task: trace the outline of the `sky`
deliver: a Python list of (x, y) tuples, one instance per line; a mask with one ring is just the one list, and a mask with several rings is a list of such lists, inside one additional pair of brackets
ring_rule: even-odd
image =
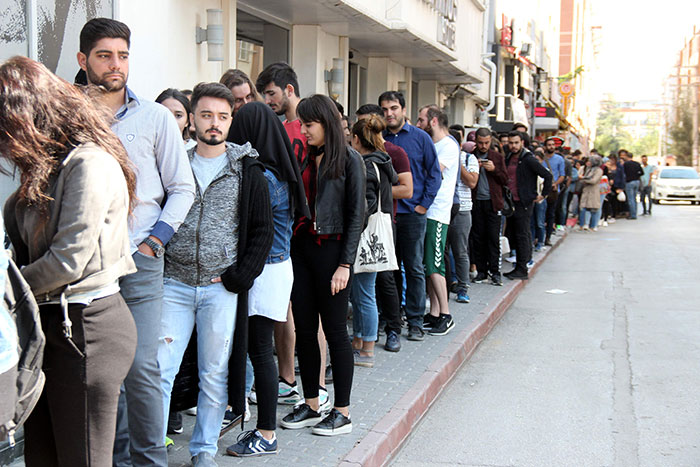
[(593, 0), (593, 21), (602, 27), (599, 60), (599, 89), (602, 96), (609, 93), (618, 101), (660, 100), (663, 90), (663, 79), (670, 74), (684, 43), (693, 33), (693, 24), (700, 31), (700, 0)]

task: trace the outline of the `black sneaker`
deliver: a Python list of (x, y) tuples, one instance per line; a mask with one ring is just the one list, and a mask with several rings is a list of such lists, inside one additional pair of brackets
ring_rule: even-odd
[(314, 411), (308, 404), (304, 403), (297, 406), (295, 406), (292, 412), (283, 418), (280, 424), (283, 428), (290, 429), (298, 429), (318, 424), (321, 420), (321, 413)]
[(488, 280), (488, 276), (486, 273), (482, 272), (478, 272), (477, 276), (471, 281), (474, 283), (480, 284), (485, 282)]
[(503, 285), (500, 273), (495, 273), (497, 274), (491, 274), (490, 277), (491, 284), (495, 286), (501, 286)]
[(423, 341), (425, 333), (420, 327), (416, 326), (411, 326), (409, 327), (408, 336), (408, 340), (415, 341)]
[(528, 278), (528, 273), (526, 272), (521, 271), (518, 269), (514, 269), (514, 270), (509, 272), (509, 273), (504, 274), (504, 276), (511, 280), (527, 280)]
[(333, 408), (326, 418), (312, 428), (312, 433), (316, 435), (325, 436), (332, 436), (350, 433), (352, 430), (352, 423), (350, 419), (342, 414), (337, 409)]
[(229, 431), (235, 426), (239, 424), (242, 420), (244, 416), (233, 413), (231, 410), (226, 410), (224, 417), (222, 421), (220, 432), (220, 437)]
[(174, 411), (176, 412), (170, 411), (169, 415), (167, 427), (167, 434), (182, 434), (184, 430), (183, 427), (182, 416), (179, 411)]
[(392, 352), (399, 352), (401, 348), (400, 336), (397, 332), (392, 330), (387, 333), (385, 347), (384, 345), (385, 350)]
[(429, 313), (428, 313), (424, 315), (423, 324), (423, 329), (427, 330), (431, 328), (436, 324), (439, 319), (440, 318), (434, 316)]
[(428, 331), (429, 334), (435, 336), (442, 336), (448, 334), (450, 330), (454, 328), (455, 324), (453, 319), (451, 315), (445, 314), (441, 314), (438, 323), (432, 329)]

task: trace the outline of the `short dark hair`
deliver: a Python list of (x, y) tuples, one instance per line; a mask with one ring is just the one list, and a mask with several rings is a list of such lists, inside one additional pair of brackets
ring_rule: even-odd
[(492, 136), (492, 135), (491, 131), (487, 128), (485, 127), (481, 127), (476, 130), (475, 137), (483, 137)]
[(343, 105), (336, 100), (334, 99), (332, 99), (332, 100), (336, 107), (341, 117), (345, 117), (346, 120), (347, 118), (347, 116), (345, 116), (344, 107)]
[(239, 86), (244, 84), (248, 84), (252, 93), (257, 100), (258, 96), (255, 86), (250, 79), (246, 73), (241, 70), (237, 69), (229, 69), (224, 73), (220, 79), (220, 83), (225, 85), (227, 88), (231, 89), (234, 87)]
[(297, 75), (293, 68), (286, 63), (282, 62), (277, 62), (268, 66), (261, 72), (256, 81), (256, 88), (259, 93), (263, 93), (265, 88), (271, 83), (284, 90), (289, 84), (294, 88), (294, 94), (298, 97), (300, 97), (300, 93)]
[(447, 114), (440, 109), (436, 104), (432, 104), (421, 107), (420, 111), (424, 110), (422, 109), (427, 109), (426, 115), (429, 121), (436, 117), (438, 121), (438, 125), (444, 129), (448, 129), (448, 119)]
[(373, 104), (368, 103), (360, 106), (355, 113), (357, 116), (364, 115), (370, 115), (372, 114), (384, 117), (384, 114), (382, 109), (379, 105)]
[(458, 130), (456, 130), (451, 127), (448, 130), (448, 132), (457, 142), (461, 144), (462, 135), (461, 134)]
[(511, 137), (518, 137), (522, 140), (524, 140), (523, 133), (523, 132), (515, 130), (514, 130), (510, 132), (506, 135), (510, 138)]
[(458, 124), (454, 124), (449, 126), (449, 130), (458, 132), (460, 136), (460, 138), (455, 138), (461, 143), (462, 141), (465, 137), (465, 130), (463, 125)]
[(221, 83), (211, 83), (199, 83), (194, 87), (190, 101), (191, 103), (192, 112), (195, 112), (199, 100), (204, 97), (212, 97), (226, 100), (233, 109), (235, 100), (231, 90)]
[(83, 27), (80, 33), (79, 48), (82, 53), (88, 56), (91, 51), (99, 40), (106, 38), (118, 38), (123, 39), (127, 42), (127, 47), (130, 47), (130, 30), (127, 25), (119, 21), (108, 18), (94, 18), (87, 22)]
[(406, 107), (405, 99), (403, 93), (396, 91), (385, 91), (379, 96), (378, 101), (379, 107), (383, 101), (398, 101), (402, 109)]

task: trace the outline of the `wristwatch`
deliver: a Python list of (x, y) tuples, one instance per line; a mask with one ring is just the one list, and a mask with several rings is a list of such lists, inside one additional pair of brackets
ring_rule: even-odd
[(155, 257), (160, 258), (164, 255), (165, 251), (164, 247), (150, 238), (151, 237), (148, 237), (142, 242), (151, 248), (155, 256)]

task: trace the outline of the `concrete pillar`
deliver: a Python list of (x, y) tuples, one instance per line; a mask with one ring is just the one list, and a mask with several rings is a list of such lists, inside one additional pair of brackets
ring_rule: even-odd
[(438, 101), (439, 96), (438, 93), (438, 82), (434, 80), (422, 80), (418, 82), (418, 88), (417, 105), (418, 109), (426, 105), (435, 104), (439, 104)]
[(224, 59), (222, 65), (223, 70), (233, 69), (237, 67), (236, 39), (237, 37), (237, 0), (222, 0), (224, 35)]
[(367, 98), (369, 102), (375, 102), (381, 93), (388, 90), (396, 90), (394, 89), (389, 89), (388, 74), (389, 60), (384, 57), (368, 57), (367, 82)]
[(345, 36), (341, 36), (339, 39), (339, 53), (338, 58), (343, 58), (343, 93), (340, 95), (339, 100), (340, 104), (346, 109), (346, 115), (348, 111), (349, 95), (349, 75), (350, 71), (349, 56), (349, 37)]
[(300, 92), (301, 98), (316, 93), (327, 94), (323, 73), (323, 69), (319, 59), (321, 28), (317, 25), (294, 25), (292, 31), (292, 51), (291, 64), (297, 74), (300, 85)]

